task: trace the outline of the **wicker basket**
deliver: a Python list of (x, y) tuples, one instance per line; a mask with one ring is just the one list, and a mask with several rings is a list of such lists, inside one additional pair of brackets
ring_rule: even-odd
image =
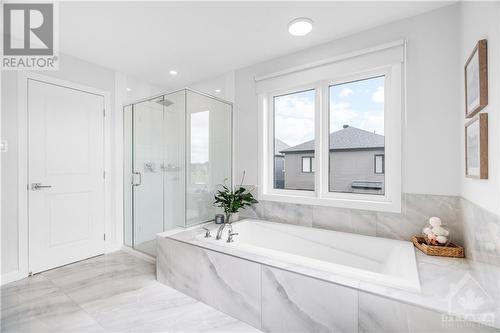
[(453, 257), (460, 258), (464, 258), (464, 248), (453, 243), (450, 243), (446, 246), (437, 246), (427, 245), (424, 238), (425, 237), (413, 236), (412, 241), (415, 246), (424, 253), (428, 255), (434, 256)]

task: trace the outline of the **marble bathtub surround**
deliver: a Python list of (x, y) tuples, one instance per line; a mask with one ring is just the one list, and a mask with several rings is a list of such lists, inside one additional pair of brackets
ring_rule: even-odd
[(157, 266), (163, 268), (156, 271), (158, 280), (194, 298), (202, 301), (234, 317), (239, 318), (257, 328), (260, 324), (260, 266), (254, 263), (248, 262), (229, 256), (223, 256), (211, 251), (204, 251), (203, 249), (168, 239), (164, 239), (158, 243), (157, 258)]
[(379, 297), (369, 293), (359, 292), (358, 303), (359, 301), (359, 309), (358, 332), (363, 333), (379, 332), (388, 333), (414, 332), (417, 333), (461, 333), (498, 332), (497, 329), (474, 323), (448, 320), (442, 314), (419, 307), (410, 305), (402, 302), (395, 302), (385, 298)]
[(466, 254), (469, 258), (479, 261), (486, 262), (500, 266), (500, 217), (479, 207), (469, 201), (461, 199), (461, 207), (464, 230), (464, 238)]
[(295, 204), (267, 201), (262, 201), (257, 205), (241, 212), (241, 217), (254, 218), (272, 221), (360, 234), (381, 237), (403, 240), (410, 240), (413, 235), (420, 235), (423, 227), (433, 215), (441, 218), (450, 232), (451, 241), (464, 246), (468, 258), (500, 266), (500, 217), (487, 211), (460, 197), (417, 194), (402, 194), (402, 213), (387, 213), (330, 207)]
[[(421, 293), (383, 286), (333, 274), (314, 268), (291, 264), (233, 247), (225, 247), (213, 242), (204, 242), (196, 237), (203, 233), (202, 229), (194, 229), (165, 237), (158, 236), (158, 246), (164, 246), (159, 252), (157, 267), (159, 281), (175, 288), (190, 288), (197, 280), (191, 276), (191, 266), (212, 266), (206, 258), (219, 264), (210, 269), (200, 269), (206, 274), (211, 274), (209, 281), (219, 277), (233, 288), (229, 293), (245, 294), (245, 284), (235, 284), (230, 281), (246, 278), (247, 272), (261, 283), (249, 284), (254, 296), (248, 309), (256, 309), (260, 297), (261, 307), (261, 327), (254, 317), (249, 323), (255, 327), (269, 332), (296, 331), (312, 331), (343, 331), (356, 326), (361, 331), (378, 331), (366, 329), (389, 320), (383, 308), (373, 308), (370, 303), (360, 301), (365, 295), (380, 299), (380, 303), (389, 302), (397, 315), (391, 321), (403, 321), (401, 330), (395, 326), (396, 332), (420, 332), (417, 323), (421, 320), (426, 320), (425, 332), (444, 331), (442, 316), (448, 314), (449, 318), (460, 318), (470, 310), (462, 308), (463, 300), (470, 297), (469, 290), (474, 290), (475, 295), (485, 300), (480, 307), (480, 311), (494, 314), (492, 322), (480, 316), (470, 318), (473, 323), (457, 321), (459, 325), (470, 324), (474, 327), (482, 327), (482, 331), (500, 331), (500, 267), (468, 259), (430, 257), (415, 251), (421, 286)], [(226, 313), (230, 310), (238, 319), (247, 320), (239, 316), (241, 304), (226, 296), (222, 296), (227, 303), (207, 303)], [(343, 309), (337, 307), (335, 300), (345, 300), (345, 307), (354, 307), (358, 299), (355, 321), (345, 314), (339, 316), (347, 320), (333, 320)], [(185, 249), (188, 253), (197, 252), (193, 262), (180, 266), (170, 258), (174, 250), (176, 258), (182, 258)], [(205, 302), (214, 302), (210, 295), (204, 295), (202, 299), (194, 293), (190, 295)], [(228, 269), (235, 264), (227, 264), (235, 260), (242, 260), (238, 269)], [(317, 309), (323, 308), (328, 309), (340, 309), (329, 312), (330, 318)], [(214, 298), (221, 294), (218, 287), (211, 289)], [(469, 332), (458, 328), (454, 331)], [(260, 271), (260, 279), (254, 277)], [(349, 297), (352, 292), (356, 297)], [(274, 311), (272, 316), (267, 312)], [(170, 270), (169, 265), (176, 268)], [(215, 223), (211, 228), (216, 229)]]
[(69, 332), (227, 332), (259, 332), (255, 328), (216, 310), (176, 290), (159, 283), (155, 279), (155, 266), (123, 252), (115, 252), (38, 274), (1, 287), (1, 332), (34, 332), (38, 333)]
[(356, 290), (295, 274), (266, 266), (262, 266), (262, 330), (268, 332), (357, 332), (358, 303)]

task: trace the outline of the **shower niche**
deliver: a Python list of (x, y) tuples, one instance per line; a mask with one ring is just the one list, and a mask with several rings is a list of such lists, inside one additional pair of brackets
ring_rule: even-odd
[(232, 162), (232, 103), (189, 89), (183, 89), (178, 91), (157, 96), (124, 106), (124, 244), (152, 256), (156, 253), (156, 234), (176, 228), (183, 228), (213, 220), (216, 210), (213, 204), (213, 194), (219, 184), (231, 184)]

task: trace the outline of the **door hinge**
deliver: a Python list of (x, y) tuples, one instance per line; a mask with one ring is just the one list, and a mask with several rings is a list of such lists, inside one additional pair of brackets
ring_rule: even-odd
[(104, 108), (103, 110), (103, 117), (107, 116), (106, 115), (106, 112)]
[(103, 171), (103, 179), (107, 178), (106, 177), (106, 173), (107, 172)]
[(103, 238), (105, 242), (106, 239), (106, 234), (104, 232)]

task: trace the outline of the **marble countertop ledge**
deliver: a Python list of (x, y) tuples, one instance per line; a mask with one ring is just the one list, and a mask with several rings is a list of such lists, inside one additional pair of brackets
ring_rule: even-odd
[[(500, 329), (500, 267), (465, 259), (427, 256), (415, 248), (416, 258), (421, 286), (421, 292), (411, 292), (367, 282), (356, 279), (301, 265), (288, 263), (258, 254), (201, 241), (195, 237), (205, 232), (200, 228), (208, 227), (214, 235), (219, 226), (211, 222), (186, 229), (164, 232), (156, 235), (160, 238), (167, 238), (186, 243), (210, 250), (241, 258), (247, 260), (326, 281), (397, 301), (461, 318), (488, 326)], [(464, 311), (464, 307), (470, 310)]]

